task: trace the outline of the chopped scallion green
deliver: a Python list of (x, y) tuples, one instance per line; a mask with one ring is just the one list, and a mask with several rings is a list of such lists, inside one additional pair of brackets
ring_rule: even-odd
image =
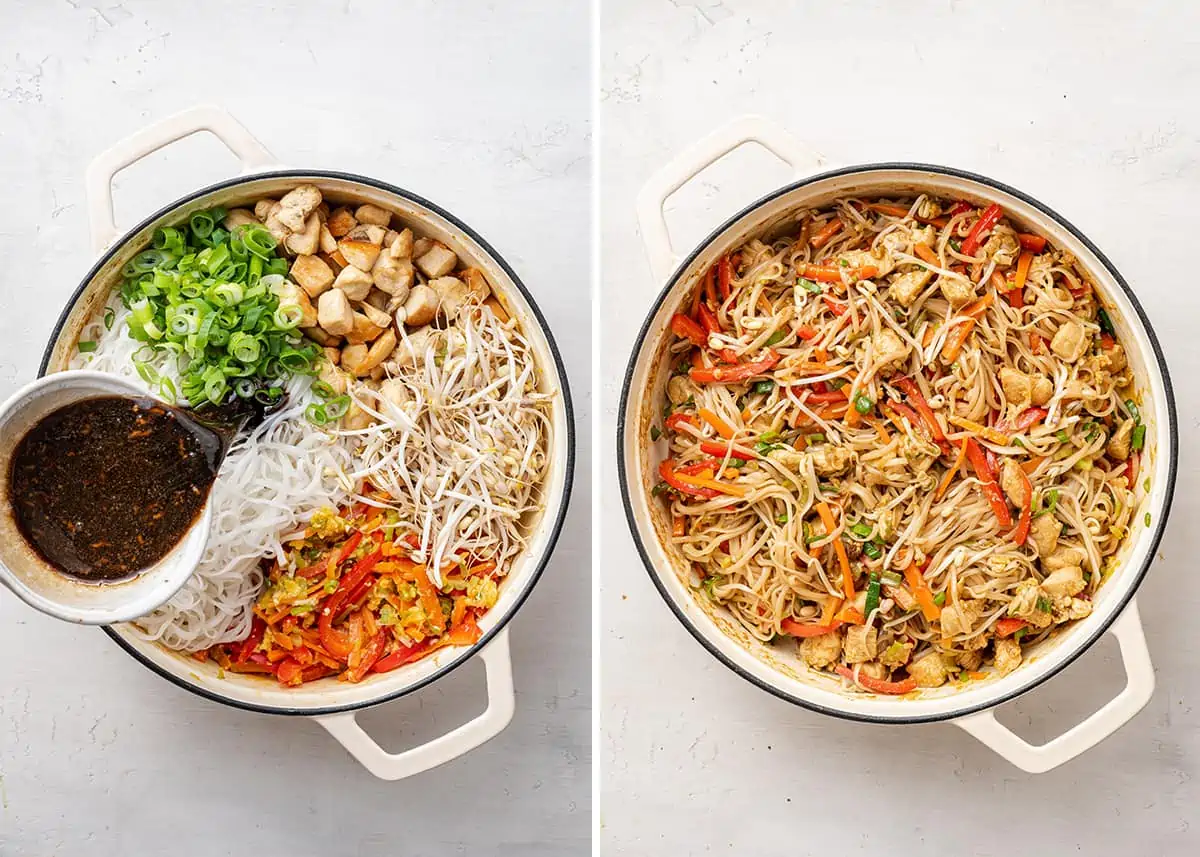
[(946, 593), (943, 591), (935, 594), (933, 600), (936, 605), (941, 606), (945, 604), (946, 597)]
[(822, 289), (816, 282), (803, 278), (798, 278), (797, 285), (803, 289), (811, 293), (818, 294), (822, 293)]
[(661, 430), (655, 425), (650, 426), (650, 435), (653, 441), (658, 441), (662, 435)]
[(1139, 451), (1143, 449), (1145, 444), (1146, 426), (1143, 424), (1139, 424), (1133, 430), (1131, 438), (1131, 448), (1135, 451)]
[(79, 351), (83, 353), (87, 353), (97, 351), (98, 343), (94, 341), (80, 341), (77, 346)]

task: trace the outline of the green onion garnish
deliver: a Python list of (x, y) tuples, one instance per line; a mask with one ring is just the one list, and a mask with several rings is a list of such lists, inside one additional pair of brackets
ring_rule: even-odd
[(1111, 319), (1105, 309), (1099, 308), (1097, 311), (1097, 319), (1100, 329), (1105, 333), (1114, 336), (1116, 332)]
[(94, 341), (80, 341), (77, 346), (79, 351), (85, 353), (97, 351), (98, 343)]
[(778, 524), (782, 525), (787, 523), (789, 519), (788, 513), (782, 513), (776, 516), (775, 520)]
[(872, 531), (871, 526), (862, 522), (857, 522), (851, 528), (851, 532), (863, 538), (869, 537)]
[(879, 607), (880, 599), (880, 576), (878, 572), (872, 572), (869, 577), (866, 601), (864, 607), (864, 616), (869, 617)]
[(1135, 451), (1139, 451), (1143, 449), (1145, 443), (1146, 427), (1144, 424), (1139, 424), (1133, 429), (1131, 440), (1131, 448)]
[(787, 334), (783, 331), (779, 331), (777, 330), (771, 334), (771, 336), (766, 340), (765, 345), (768, 346), (772, 346), (778, 343), (784, 339)]
[(653, 441), (657, 441), (661, 437), (662, 433), (660, 429), (655, 425), (650, 426), (650, 435)]
[(803, 289), (811, 293), (818, 294), (822, 293), (822, 288), (816, 283), (805, 278), (799, 278), (797, 281), (797, 285)]
[(113, 324), (115, 319), (115, 311), (110, 307), (106, 307), (103, 317), (103, 322), (106, 330), (111, 330)]
[(769, 379), (765, 379), (757, 382), (753, 385), (753, 392), (760, 394), (770, 394), (774, 388), (775, 382)]
[(1069, 441), (1069, 436), (1065, 429), (1061, 429), (1056, 432), (1056, 437), (1060, 442), (1065, 443)]
[(903, 583), (903, 579), (900, 574), (893, 571), (885, 571), (881, 573), (881, 578), (883, 582), (890, 586), (901, 586)]
[(812, 446), (824, 442), (826, 439), (824, 433), (815, 433), (806, 436), (805, 441), (807, 446)]
[(1142, 421), (1139, 409), (1132, 399), (1125, 401), (1125, 405), (1134, 421), (1137, 423), (1141, 423)]
[(934, 603), (940, 606), (944, 606), (946, 598), (946, 593), (943, 591), (935, 594), (933, 599)]
[(1148, 528), (1151, 524), (1151, 513), (1148, 512), (1145, 514), (1144, 521), (1145, 524)]
[(854, 405), (857, 412), (864, 415), (870, 413), (874, 406), (874, 403), (867, 395), (859, 393), (855, 398)]
[(868, 542), (863, 545), (863, 552), (872, 560), (878, 560), (882, 555), (882, 550), (875, 542)]

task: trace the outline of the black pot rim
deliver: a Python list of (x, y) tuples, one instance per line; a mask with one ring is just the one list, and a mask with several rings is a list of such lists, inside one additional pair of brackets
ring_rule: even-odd
[[(1165, 529), (1173, 500), (1178, 464), (1178, 427), (1174, 394), (1166, 362), (1157, 336), (1135, 293), (1105, 254), (1071, 222), (1037, 199), (1005, 183), (980, 174), (951, 167), (913, 162), (881, 162), (856, 165), (819, 172), (778, 188), (738, 211), (707, 235), (676, 268), (652, 304), (639, 331), (626, 369), (619, 405), (616, 436), (618, 476), (627, 523), (642, 563), (655, 587), (673, 613), (700, 645), (729, 669), (762, 690), (802, 708), (841, 719), (868, 723), (909, 724), (949, 721), (996, 707), (1027, 693), (1062, 672), (1102, 637), (1130, 603), (1150, 568)], [(883, 171), (902, 171), (940, 175), (972, 181), (1022, 200), (1062, 226), (1091, 251), (1126, 295), (1147, 334), (1164, 385), (1169, 439), (1167, 480), (1163, 502), (1150, 537), (1150, 550), (1113, 614), (1056, 667), (1040, 677), (996, 699), (943, 713), (895, 717), (850, 712), (802, 699), (745, 670), (717, 648), (672, 599), (655, 568), (637, 527), (637, 516), (630, 497), (630, 485), (624, 457), (625, 419), (633, 379), (652, 321), (680, 277), (693, 261), (728, 229), (759, 208), (791, 192), (831, 178)]]
[(235, 708), (264, 714), (311, 717), (357, 711), (383, 704), (414, 693), (449, 674), (480, 651), (505, 628), (523, 605), (542, 576), (561, 534), (569, 505), (574, 474), (576, 445), (573, 408), (566, 369), (556, 342), (540, 308), (521, 279), (508, 263), (479, 233), (442, 207), (416, 194), (381, 180), (343, 171), (285, 169), (260, 172), (232, 178), (201, 188), (159, 209), (122, 235), (91, 267), (67, 303), (52, 331), (38, 371), (38, 377), (45, 375), (54, 347), (74, 307), (88, 285), (108, 261), (138, 233), (155, 221), (196, 200), (222, 190), (263, 180), (281, 178), (342, 180), (369, 186), (395, 195), (435, 213), (468, 236), (500, 266), (527, 302), (548, 344), (559, 380), (564, 404), (567, 450), (561, 506), (551, 528), (546, 546), (529, 580), (505, 615), (474, 644), (470, 651), (417, 683), (367, 700), (344, 704), (309, 708), (262, 705), (230, 698), (193, 683), (163, 668), (142, 654), (108, 626), (101, 628), (116, 644), (144, 666), (173, 684), (201, 697)]

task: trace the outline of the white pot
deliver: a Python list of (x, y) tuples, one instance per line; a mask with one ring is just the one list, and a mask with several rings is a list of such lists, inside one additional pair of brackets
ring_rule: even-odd
[[(619, 472), (630, 528), (653, 581), (679, 619), (705, 648), (738, 674), (771, 693), (809, 709), (844, 718), (877, 723), (953, 722), (1026, 771), (1041, 772), (1060, 765), (1107, 737), (1140, 710), (1153, 695), (1154, 675), (1133, 595), (1151, 563), (1167, 519), (1177, 464), (1177, 429), (1174, 402), (1164, 358), (1148, 321), (1129, 286), (1097, 248), (1064, 219), (1026, 194), (988, 178), (948, 168), (916, 164), (874, 164), (816, 172), (821, 159), (778, 128), (755, 116), (735, 121), (694, 145), (652, 178), (638, 199), (639, 222), (655, 276), (666, 284), (649, 312), (628, 367), (618, 416)], [(671, 526), (662, 504), (650, 496), (663, 450), (648, 437), (669, 376), (669, 362), (661, 358), (670, 341), (668, 320), (705, 272), (724, 254), (802, 209), (821, 205), (843, 196), (888, 196), (921, 192), (1003, 206), (1007, 216), (1076, 256), (1092, 276), (1129, 356), (1148, 429), (1142, 474), (1150, 479), (1150, 491), (1142, 496), (1130, 536), (1121, 550), (1119, 570), (1097, 591), (1092, 615), (1025, 653), (1025, 664), (1009, 675), (923, 691), (915, 698), (897, 698), (846, 691), (839, 681), (808, 669), (795, 653), (750, 640), (727, 612), (694, 595), (687, 582), (687, 565), (667, 541)], [(752, 142), (765, 147), (796, 170), (797, 180), (757, 201), (729, 219), (683, 259), (674, 252), (663, 216), (663, 202), (704, 168), (740, 146)], [(996, 721), (991, 709), (1022, 694), (1061, 671), (1107, 631), (1119, 641), (1127, 679), (1126, 687), (1101, 709), (1065, 733), (1038, 747), (1027, 743)]]
[[(228, 673), (220, 678), (217, 667), (170, 651), (140, 638), (128, 625), (115, 625), (104, 629), (125, 651), (166, 679), (206, 698), (255, 712), (312, 716), (377, 777), (397, 780), (451, 760), (498, 734), (510, 721), (515, 706), (506, 626), (542, 573), (560, 531), (566, 511), (574, 464), (574, 435), (570, 397), (564, 367), (543, 316), (513, 270), (481, 237), (447, 211), (402, 189), (371, 178), (338, 172), (282, 169), (273, 156), (228, 113), (216, 107), (198, 107), (169, 118), (114, 146), (95, 160), (86, 174), (93, 249), (101, 254), (60, 317), (42, 362), (41, 374), (66, 369), (83, 326), (104, 305), (126, 262), (147, 245), (155, 229), (184, 219), (192, 212), (219, 204), (230, 208), (281, 194), (300, 183), (313, 183), (331, 200), (375, 204), (393, 212), (485, 272), (500, 301), (519, 320), (539, 361), (544, 390), (555, 391), (548, 472), (544, 488), (544, 510), (532, 526), (526, 550), (509, 571), (496, 605), (479, 620), (482, 637), (474, 646), (442, 648), (424, 659), (355, 684), (326, 679), (286, 689), (260, 677)], [(162, 209), (122, 236), (113, 222), (111, 183), (115, 173), (165, 145), (200, 131), (212, 132), (241, 160), (243, 175), (196, 191)], [(489, 707), (475, 719), (425, 744), (397, 753), (388, 753), (366, 734), (355, 720), (356, 711), (409, 694), (435, 681), (477, 654), (486, 666)]]

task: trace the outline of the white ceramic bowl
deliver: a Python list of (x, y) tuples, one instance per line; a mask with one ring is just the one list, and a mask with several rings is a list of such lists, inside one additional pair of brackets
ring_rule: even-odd
[[(60, 372), (69, 365), (81, 330), (104, 305), (126, 262), (145, 247), (157, 227), (178, 222), (194, 211), (220, 205), (230, 208), (269, 196), (278, 197), (299, 183), (313, 183), (332, 201), (372, 203), (392, 212), (421, 233), (445, 243), (467, 262), (483, 270), (502, 304), (520, 322), (538, 360), (543, 390), (554, 393), (549, 444), (550, 465), (543, 488), (544, 510), (531, 524), (526, 550), (510, 568), (496, 604), (479, 622), (483, 637), (473, 646), (446, 647), (419, 661), (354, 684), (326, 678), (291, 689), (253, 675), (222, 674), (214, 663), (202, 663), (145, 640), (128, 624), (104, 629), (121, 647), (159, 675), (192, 692), (221, 703), (262, 713), (313, 716), (374, 774), (390, 780), (412, 775), (465, 753), (501, 731), (512, 718), (514, 699), (506, 625), (527, 597), (546, 566), (565, 517), (574, 464), (574, 435), (570, 397), (564, 367), (543, 317), (514, 271), (480, 236), (443, 209), (411, 193), (375, 179), (345, 173), (268, 168), (279, 166), (269, 152), (223, 109), (202, 106), (167, 119), (118, 144), (95, 160), (88, 172), (89, 211), (94, 247), (101, 255), (65, 309), (53, 333), (40, 372)], [(169, 143), (199, 131), (210, 131), (231, 149), (247, 171), (243, 175), (197, 191), (165, 207), (120, 237), (112, 216), (111, 180), (117, 171)], [(478, 654), (486, 667), (489, 703), (485, 712), (466, 724), (420, 746), (397, 753), (386, 752), (357, 725), (355, 712), (417, 691)]]
[(85, 582), (59, 573), (30, 547), (18, 530), (8, 497), (9, 463), (17, 444), (38, 421), (53, 411), (80, 400), (106, 395), (145, 396), (147, 392), (129, 381), (103, 373), (88, 371), (71, 371), (37, 379), (16, 392), (0, 406), (0, 580), (29, 605), (52, 616), (77, 623), (99, 625), (127, 621), (150, 612), (170, 599), (197, 567), (207, 542), (212, 510), (207, 503), (196, 520), (172, 550), (156, 563), (128, 580), (102, 584)]
[[(1031, 197), (991, 179), (948, 168), (914, 164), (875, 164), (811, 173), (821, 160), (769, 122), (750, 116), (736, 121), (696, 144), (654, 177), (639, 199), (639, 220), (655, 274), (667, 282), (650, 310), (630, 360), (619, 412), (619, 473), (630, 526), (644, 562), (661, 594), (690, 632), (722, 662), (763, 689), (806, 708), (849, 719), (886, 723), (953, 721), (1026, 770), (1042, 772), (1063, 762), (1105, 738), (1145, 705), (1153, 691), (1154, 678), (1133, 594), (1149, 568), (1165, 525), (1174, 483), (1177, 458), (1176, 416), (1165, 361), (1152, 330), (1131, 289), (1101, 252), (1067, 221)], [(668, 320), (703, 274), (722, 255), (792, 216), (797, 210), (819, 206), (843, 196), (894, 196), (922, 192), (983, 204), (999, 203), (1011, 219), (1074, 254), (1091, 274), (1129, 356), (1148, 429), (1142, 474), (1150, 479), (1150, 491), (1141, 493), (1133, 529), (1120, 552), (1121, 568), (1098, 590), (1092, 615), (1026, 653), (1026, 663), (1007, 676), (922, 691), (913, 699), (849, 692), (835, 680), (806, 667), (792, 647), (772, 647), (746, 635), (727, 612), (696, 596), (687, 583), (687, 565), (666, 539), (671, 527), (662, 505), (651, 497), (663, 445), (650, 442), (649, 427), (656, 419), (671, 367), (662, 357), (670, 341)], [(802, 178), (764, 197), (729, 219), (680, 262), (672, 249), (662, 212), (664, 200), (706, 166), (749, 141), (762, 145), (790, 164)], [(1030, 746), (997, 722), (990, 711), (1057, 674), (1108, 630), (1116, 634), (1129, 680), (1118, 696), (1078, 726), (1046, 744)]]

